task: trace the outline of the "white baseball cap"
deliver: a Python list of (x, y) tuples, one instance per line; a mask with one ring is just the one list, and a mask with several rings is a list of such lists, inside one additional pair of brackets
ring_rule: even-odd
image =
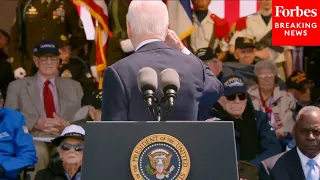
[(62, 141), (66, 138), (74, 138), (84, 140), (85, 135), (85, 131), (81, 126), (75, 125), (69, 125), (71, 126), (67, 126), (63, 131), (60, 136), (52, 140), (52, 143), (56, 145), (57, 146), (59, 146), (61, 142)]

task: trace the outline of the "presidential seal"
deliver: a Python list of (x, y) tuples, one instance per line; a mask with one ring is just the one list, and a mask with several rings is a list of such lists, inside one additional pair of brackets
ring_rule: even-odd
[(177, 139), (169, 135), (163, 134), (155, 134), (144, 138), (137, 144), (132, 153), (130, 161), (130, 166), (132, 175), (135, 180), (175, 180), (177, 179), (182, 180), (186, 180), (190, 170), (190, 159), (189, 154), (187, 150), (183, 144)]

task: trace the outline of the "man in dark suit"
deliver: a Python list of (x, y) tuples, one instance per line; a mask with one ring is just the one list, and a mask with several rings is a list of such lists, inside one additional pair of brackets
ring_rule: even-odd
[[(128, 35), (135, 49), (135, 53), (119, 61), (106, 69), (104, 76), (103, 92), (102, 117), (102, 121), (115, 120), (148, 121), (153, 119), (152, 115), (150, 114), (137, 85), (137, 75), (140, 69), (147, 67), (153, 68), (159, 75), (162, 70), (169, 68), (173, 68), (179, 73), (181, 87), (177, 94), (175, 106), (168, 116), (164, 116), (162, 120), (204, 120), (209, 117), (209, 113), (212, 106), (220, 97), (223, 91), (221, 83), (218, 80), (210, 71), (199, 59), (192, 55), (187, 55), (181, 52), (171, 48), (164, 42), (168, 32), (168, 12), (166, 6), (160, 1), (132, 1), (129, 7), (127, 19), (127, 29)], [(156, 90), (156, 97), (159, 98), (161, 94), (160, 90)]]
[(271, 175), (272, 179), (277, 180), (318, 180), (319, 176), (320, 168), (319, 169), (320, 161), (320, 108), (313, 106), (306, 106), (300, 110), (298, 114), (296, 123), (293, 130), (293, 135), (297, 143), (297, 147), (292, 149), (279, 158), (272, 170)]

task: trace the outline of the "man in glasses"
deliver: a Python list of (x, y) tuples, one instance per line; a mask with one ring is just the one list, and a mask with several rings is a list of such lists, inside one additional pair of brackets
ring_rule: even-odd
[(313, 86), (308, 79), (305, 73), (301, 71), (294, 71), (290, 77), (289, 76), (286, 82), (287, 86), (289, 92), (292, 93), (296, 100), (296, 106), (295, 115), (304, 107), (310, 105), (320, 106), (319, 91), (318, 89), (313, 88)]
[(60, 136), (52, 140), (52, 142), (57, 148), (61, 160), (55, 161), (50, 161), (49, 166), (44, 169), (39, 171), (36, 175), (35, 180), (54, 179), (65, 179), (80, 180), (81, 174), (81, 168), (83, 156), (84, 142), (85, 134), (85, 130), (80, 126), (74, 125), (70, 125), (64, 129)]
[(237, 156), (238, 160), (242, 160), (247, 161), (254, 165), (258, 166), (262, 160), (266, 159), (281, 152), (281, 147), (275, 135), (275, 133), (268, 122), (267, 116), (263, 113), (255, 110), (248, 100), (247, 87), (245, 86), (241, 77), (234, 75), (223, 77), (222, 83), (224, 87), (224, 94), (221, 98), (218, 103), (216, 103), (212, 110), (212, 114), (213, 118), (210, 120), (232, 121), (234, 122)]
[[(6, 103), (6, 107), (17, 109), (24, 114), (26, 121), (26, 125), (32, 136), (37, 137), (55, 137), (61, 134), (64, 128), (70, 124), (74, 116), (81, 106), (81, 100), (83, 95), (83, 91), (80, 83), (71, 79), (58, 77), (59, 53), (58, 47), (54, 42), (44, 40), (34, 47), (33, 60), (38, 69), (36, 75), (11, 82), (8, 88)], [(54, 148), (51, 143), (35, 141), (35, 145), (39, 159), (38, 163), (35, 166), (35, 170), (32, 176), (40, 169), (45, 168), (49, 162), (49, 158)]]

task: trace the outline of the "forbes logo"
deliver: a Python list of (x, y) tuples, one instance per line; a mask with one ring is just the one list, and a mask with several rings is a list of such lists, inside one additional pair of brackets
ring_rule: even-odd
[(275, 6), (276, 10), (274, 18), (275, 17), (317, 17), (317, 9), (300, 9), (299, 5), (298, 7), (297, 5), (295, 9), (288, 9), (283, 7), (285, 6)]

